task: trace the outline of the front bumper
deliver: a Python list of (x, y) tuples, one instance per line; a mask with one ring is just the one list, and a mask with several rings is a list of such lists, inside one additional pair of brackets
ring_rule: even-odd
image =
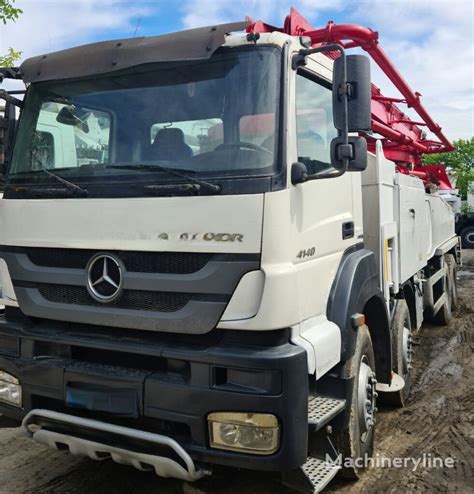
[[(19, 422), (33, 409), (44, 409), (167, 436), (177, 441), (198, 465), (215, 464), (259, 470), (285, 471), (298, 467), (307, 460), (307, 365), (304, 350), (291, 344), (288, 331), (249, 332), (217, 330), (205, 335), (195, 336), (159, 334), (44, 321), (33, 324), (22, 320), (1, 320), (0, 325), (0, 368), (17, 377), (23, 386), (23, 405), (21, 409), (0, 402), (0, 413)], [(268, 456), (255, 455), (209, 448), (207, 414), (217, 411), (269, 413), (277, 417), (281, 426), (280, 446), (277, 452)], [(98, 431), (91, 440), (103, 443), (104, 439)]]
[[(192, 459), (184, 449), (175, 441), (168, 437), (160, 435), (73, 416), (47, 410), (33, 410), (24, 419), (22, 425), (22, 432), (27, 436), (42, 444), (54, 449), (60, 449), (65, 447), (73, 454), (81, 456), (88, 456), (93, 459), (100, 461), (111, 458), (118, 463), (132, 466), (143, 471), (155, 471), (159, 477), (171, 477), (189, 481), (196, 481), (211, 472), (196, 468)], [(108, 443), (98, 443), (82, 437), (80, 432), (75, 435), (54, 432), (54, 428), (63, 426), (70, 431), (81, 430), (82, 436), (86, 430), (90, 433), (108, 434)], [(113, 445), (113, 439), (131, 442), (138, 441), (148, 445), (154, 450), (154, 454), (143, 453), (132, 449), (124, 449)], [(164, 449), (168, 449), (168, 454), (158, 453)]]

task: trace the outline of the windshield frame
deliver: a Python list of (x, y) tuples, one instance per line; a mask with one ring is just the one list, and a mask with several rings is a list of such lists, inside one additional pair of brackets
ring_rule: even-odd
[[(272, 49), (278, 55), (279, 63), (276, 70), (275, 127), (275, 140), (272, 165), (264, 169), (272, 169), (263, 173), (246, 174), (245, 170), (217, 171), (200, 171), (190, 176), (220, 185), (222, 195), (257, 193), (281, 189), (286, 187), (286, 148), (284, 138), (287, 109), (287, 87), (286, 74), (288, 66), (287, 54), (288, 50), (287, 44), (282, 47), (272, 44), (248, 45), (221, 48), (217, 53), (226, 50), (239, 51), (264, 50)], [(145, 185), (178, 184), (187, 181), (177, 179), (177, 177), (159, 170), (146, 173), (132, 172), (124, 169), (124, 174), (104, 175), (90, 175), (84, 176), (79, 173), (70, 173), (71, 168), (51, 168), (53, 172), (61, 177), (89, 190), (88, 197), (143, 197), (148, 195), (143, 189)], [(11, 173), (11, 166), (6, 177), (5, 198), (25, 198), (28, 187), (48, 186), (49, 187), (59, 184), (45, 173)], [(12, 158), (13, 165), (16, 153), (21, 153), (17, 149), (19, 131), (16, 132)], [(27, 102), (37, 84), (49, 84), (47, 83), (32, 83), (25, 98)], [(19, 130), (25, 125), (26, 114), (22, 111), (19, 121)], [(145, 72), (153, 72), (153, 65), (138, 67)], [(114, 118), (111, 119), (111, 139), (115, 139)], [(67, 80), (72, 83), (90, 78)], [(134, 69), (127, 69), (122, 73), (130, 74)], [(110, 76), (110, 74), (100, 74), (101, 78)]]

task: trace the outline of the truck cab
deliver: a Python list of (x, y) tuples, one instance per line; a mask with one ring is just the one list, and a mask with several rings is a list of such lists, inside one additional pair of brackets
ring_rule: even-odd
[[(356, 459), (372, 452), (378, 384), (390, 389), (397, 367), (392, 361), (392, 316), (408, 282), (413, 288), (436, 248), (441, 259), (456, 243), (448, 209), (435, 246), (424, 245), (412, 270), (407, 267), (399, 280), (397, 221), (381, 230), (383, 216), (393, 214), (398, 200), (394, 165), (381, 177), (386, 161), (381, 148), (368, 155), (365, 139), (356, 132), (370, 130), (370, 77), (364, 56), (347, 57), (340, 46), (312, 49), (305, 38), (277, 32), (228, 34), (246, 26), (236, 23), (157, 37), (103, 42), (30, 59), (21, 66), (18, 75), (28, 84), (0, 207), (0, 300), (7, 308), (0, 325), (0, 413), (21, 425), (24, 433), (43, 444), (99, 459), (108, 458), (186, 480), (196, 480), (210, 473), (214, 464), (284, 472), (290, 485), (293, 473), (306, 464), (306, 475), (320, 490), (340, 468), (327, 461), (333, 442), (340, 453)], [(411, 177), (402, 184), (414, 190), (406, 222), (435, 206), (426, 205), (424, 188)], [(423, 297), (413, 289), (409, 318), (419, 322)], [(447, 273), (430, 303), (442, 307)], [(412, 225), (401, 230), (403, 239), (414, 236)], [(322, 52), (342, 52), (336, 63)], [(394, 193), (382, 200), (385, 180)], [(363, 469), (352, 467), (349, 474), (357, 477)], [(324, 473), (318, 482), (315, 469)]]

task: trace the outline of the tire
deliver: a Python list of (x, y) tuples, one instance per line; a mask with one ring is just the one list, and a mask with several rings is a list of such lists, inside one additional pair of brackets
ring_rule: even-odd
[(455, 258), (452, 254), (445, 254), (445, 262), (448, 268), (448, 274), (450, 283), (451, 297), (451, 305), (452, 311), (457, 310), (459, 306), (458, 301), (457, 273), (457, 264)]
[[(349, 377), (354, 376), (354, 382), (349, 410), (350, 414), (349, 423), (336, 437), (336, 442), (343, 459), (343, 467), (340, 473), (344, 478), (358, 479), (365, 468), (364, 463), (357, 465), (356, 459), (360, 458), (371, 457), (373, 452), (375, 428), (375, 421), (374, 417), (376, 410), (375, 402), (377, 394), (375, 390), (376, 381), (375, 376), (375, 361), (371, 338), (367, 326), (363, 325), (358, 330), (355, 352), (352, 358), (345, 363), (343, 369), (343, 375)], [(351, 466), (347, 465), (347, 458), (351, 459)], [(370, 405), (366, 404), (366, 400), (370, 401)]]
[(445, 272), (444, 277), (444, 292), (446, 296), (445, 301), (439, 310), (432, 319), (435, 324), (444, 326), (448, 325), (452, 317), (452, 285), (451, 276), (448, 264), (445, 260), (445, 264), (444, 268)]
[(392, 323), (392, 354), (393, 370), (404, 379), (405, 385), (403, 389), (397, 392), (381, 393), (379, 398), (382, 403), (396, 407), (404, 407), (407, 402), (411, 386), (411, 370), (413, 349), (412, 342), (412, 328), (410, 314), (408, 306), (405, 300), (398, 300), (397, 305)]
[(470, 249), (474, 248), (474, 226), (468, 226), (464, 228), (463, 228), (460, 234), (461, 239), (463, 248), (470, 248)]

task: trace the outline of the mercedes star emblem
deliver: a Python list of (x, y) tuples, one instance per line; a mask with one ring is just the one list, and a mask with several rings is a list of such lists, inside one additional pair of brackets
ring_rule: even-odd
[(86, 269), (87, 275), (87, 288), (91, 296), (97, 301), (105, 303), (115, 300), (120, 294), (122, 290), (123, 274), (122, 266), (120, 261), (114, 257), (108, 254), (99, 253), (90, 260)]

